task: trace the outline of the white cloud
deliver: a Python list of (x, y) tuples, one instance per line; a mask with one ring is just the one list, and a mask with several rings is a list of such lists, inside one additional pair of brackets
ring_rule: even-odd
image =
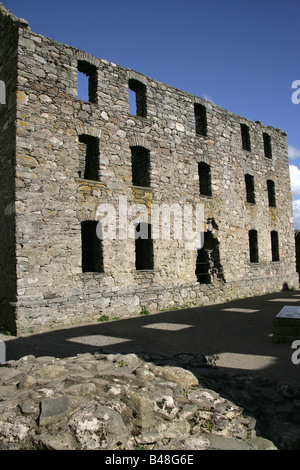
[(300, 169), (295, 165), (290, 165), (289, 167), (290, 171), (291, 187), (292, 195), (295, 196), (300, 196)]
[(294, 228), (296, 230), (300, 230), (300, 199), (299, 199), (295, 197), (300, 196), (300, 169), (295, 165), (290, 165), (289, 167), (290, 171), (291, 189), (293, 198), (292, 205), (293, 203), (293, 208)]
[(300, 199), (295, 199), (297, 200), (293, 200), (293, 207), (294, 225), (294, 229), (299, 230), (300, 228)]
[(288, 145), (288, 154), (289, 158), (293, 160), (300, 157), (300, 150), (296, 148), (291, 145)]
[(204, 94), (203, 97), (203, 98), (213, 104), (215, 104), (214, 100), (208, 95)]

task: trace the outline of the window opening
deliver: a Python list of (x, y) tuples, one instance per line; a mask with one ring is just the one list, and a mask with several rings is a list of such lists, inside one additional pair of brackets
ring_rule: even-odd
[(143, 147), (139, 146), (131, 146), (132, 162), (132, 182), (134, 186), (150, 187), (150, 154), (149, 150)]
[(258, 246), (257, 231), (255, 230), (250, 230), (249, 233), (249, 244), (250, 262), (253, 263), (259, 263)]
[(136, 266), (136, 270), (148, 270), (154, 268), (153, 247), (153, 242), (151, 232), (151, 224), (146, 223), (142, 222), (135, 226), (135, 244)]
[(137, 80), (133, 79), (129, 79), (129, 107), (130, 113), (138, 116), (145, 117), (147, 116), (146, 93), (146, 86), (142, 83)]
[(85, 61), (78, 61), (78, 72), (77, 76), (78, 80), (78, 98), (88, 102), (97, 103), (97, 67)]
[(96, 230), (98, 223), (97, 221), (85, 221), (81, 223), (82, 252), (82, 272), (103, 272), (103, 258), (102, 241), (97, 236)]
[(196, 103), (195, 102), (194, 107), (195, 127), (197, 136), (198, 135), (207, 136), (207, 123), (206, 108), (202, 104)]
[(250, 136), (249, 127), (245, 124), (241, 124), (241, 129), (242, 143), (242, 147), (244, 150), (251, 151), (251, 147)]
[(269, 206), (272, 207), (276, 207), (275, 189), (275, 183), (271, 180), (267, 180), (267, 184), (268, 196)]
[(211, 182), (211, 170), (209, 165), (204, 162), (199, 162), (201, 163), (198, 163), (199, 186), (200, 190), (200, 194), (203, 195), (211, 196), (212, 195)]
[(136, 93), (129, 88), (129, 110), (130, 114), (135, 115), (137, 115), (136, 104)]
[(272, 159), (272, 153), (271, 138), (269, 134), (265, 133), (263, 133), (264, 151), (265, 157)]
[(252, 175), (246, 174), (245, 177), (246, 190), (246, 194), (247, 202), (250, 203), (255, 204), (255, 197), (254, 182), (254, 178)]
[(79, 136), (79, 142), (84, 144), (84, 152), (83, 175), (81, 170), (79, 173), (79, 177), (83, 176), (86, 179), (97, 181), (99, 181), (99, 139), (95, 137), (88, 135), (83, 134)]
[(278, 232), (276, 231), (272, 231), (271, 234), (271, 242), (272, 256), (272, 260), (273, 262), (278, 261), (280, 260), (279, 255), (279, 247), (278, 236)]

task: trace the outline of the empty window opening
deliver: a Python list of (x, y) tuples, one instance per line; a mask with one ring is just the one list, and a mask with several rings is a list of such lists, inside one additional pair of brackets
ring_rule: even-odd
[(0, 81), (0, 105), (5, 105), (6, 103), (6, 89), (5, 82), (1, 80)]
[(146, 93), (146, 86), (142, 83), (134, 79), (129, 79), (129, 107), (130, 113), (138, 116), (145, 117), (147, 116)]
[(81, 165), (80, 164), (81, 169), (79, 172), (79, 176), (90, 180), (99, 181), (99, 139), (95, 137), (83, 134), (79, 136), (79, 142), (82, 144)]
[(201, 284), (210, 284), (216, 280), (220, 280), (224, 281), (223, 268), (220, 261), (219, 246), (219, 241), (213, 235), (211, 231), (204, 232), (204, 243), (202, 248), (198, 250), (197, 254), (195, 275), (196, 273), (197, 281)]
[(136, 105), (136, 93), (134, 92), (129, 88), (129, 110), (130, 114), (135, 115), (137, 114)]
[(149, 150), (143, 147), (139, 146), (131, 146), (132, 164), (132, 182), (134, 186), (150, 187), (150, 154)]
[(242, 143), (242, 147), (244, 150), (251, 151), (251, 147), (250, 136), (249, 127), (245, 124), (241, 124), (241, 129)]
[(83, 101), (89, 101), (89, 90), (88, 92), (89, 86), (89, 78), (83, 73), (78, 71), (77, 76), (77, 98)]
[(264, 151), (265, 158), (266, 157), (271, 159), (272, 157), (272, 153), (271, 138), (269, 134), (265, 133), (263, 133)]
[(279, 255), (279, 247), (278, 236), (278, 232), (276, 231), (271, 231), (271, 243), (272, 257), (272, 261), (275, 262), (280, 260)]
[(202, 104), (196, 103), (195, 102), (194, 107), (195, 127), (197, 136), (198, 135), (207, 136), (207, 123), (206, 108)]
[(153, 242), (151, 234), (151, 224), (146, 223), (142, 222), (135, 226), (135, 240), (136, 270), (149, 270), (153, 269), (154, 265), (153, 250)]
[(97, 102), (97, 67), (85, 61), (78, 61), (78, 98), (85, 101), (88, 101), (93, 103)]
[(267, 182), (268, 198), (269, 206), (272, 207), (276, 207), (275, 187), (275, 183), (272, 180), (268, 180)]
[(249, 233), (249, 244), (250, 262), (253, 263), (257, 263), (259, 262), (258, 245), (257, 231), (255, 230), (250, 230)]
[(98, 223), (97, 221), (85, 221), (81, 223), (82, 254), (82, 272), (103, 272), (103, 258), (102, 241), (97, 236), (96, 230)]
[(199, 162), (198, 165), (199, 184), (200, 192), (201, 195), (211, 196), (212, 195), (211, 182), (211, 170), (209, 165), (204, 162)]
[(246, 190), (246, 194), (247, 202), (250, 203), (255, 204), (255, 195), (254, 182), (254, 178), (252, 175), (246, 174), (245, 177)]

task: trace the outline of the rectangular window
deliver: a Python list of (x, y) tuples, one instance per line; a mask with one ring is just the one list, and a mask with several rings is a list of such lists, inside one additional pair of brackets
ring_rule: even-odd
[(273, 262), (277, 262), (280, 260), (279, 255), (279, 247), (278, 236), (278, 232), (276, 231), (272, 231), (271, 234), (271, 242), (272, 256), (272, 260)]
[(206, 108), (202, 104), (196, 103), (195, 102), (194, 107), (195, 127), (197, 136), (198, 135), (207, 136), (207, 123)]
[(271, 159), (272, 157), (272, 153), (271, 138), (269, 134), (265, 133), (263, 133), (264, 151), (265, 158), (266, 157)]
[(271, 180), (267, 180), (268, 199), (268, 200), (270, 208), (271, 207), (276, 207), (275, 189), (275, 183)]
[(250, 203), (255, 204), (255, 197), (254, 182), (254, 178), (252, 175), (246, 174), (245, 176), (246, 192), (247, 202)]
[(99, 181), (99, 139), (95, 137), (88, 135), (83, 134), (79, 136), (79, 142), (85, 145), (85, 149), (84, 154), (85, 154), (83, 174), (82, 173), (82, 169), (79, 173), (79, 176), (87, 179), (95, 181)]
[(250, 230), (249, 233), (249, 244), (250, 262), (253, 263), (259, 263), (258, 246), (257, 231), (255, 230)]
[(249, 127), (245, 124), (241, 124), (241, 131), (242, 143), (242, 147), (244, 150), (251, 151), (251, 147), (250, 136)]
[(153, 252), (153, 241), (151, 235), (151, 225), (147, 223), (138, 223), (135, 228), (135, 243), (136, 265), (136, 270), (146, 270), (153, 269), (154, 265)]
[(103, 272), (103, 259), (102, 240), (99, 239), (96, 232), (98, 223), (97, 221), (85, 221), (81, 223), (82, 256), (82, 272)]
[(80, 60), (78, 63), (78, 98), (88, 102), (97, 103), (97, 67), (85, 61)]
[(198, 165), (199, 182), (200, 192), (201, 195), (211, 196), (212, 195), (211, 182), (211, 175), (210, 166), (204, 162), (199, 162)]
[(145, 117), (147, 116), (146, 89), (146, 86), (142, 83), (134, 79), (129, 79), (129, 107), (130, 113), (138, 116)]
[(132, 182), (134, 186), (150, 187), (150, 154), (149, 150), (143, 147), (139, 146), (131, 146), (132, 162)]

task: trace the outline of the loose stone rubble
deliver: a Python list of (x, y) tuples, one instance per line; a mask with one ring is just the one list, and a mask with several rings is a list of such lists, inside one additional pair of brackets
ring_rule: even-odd
[(217, 368), (209, 365), (203, 355), (181, 354), (173, 358), (160, 354), (113, 354), (105, 351), (92, 354), (88, 353), (66, 358), (25, 356), (17, 361), (9, 361), (0, 367), (0, 450), (25, 450), (38, 449), (47, 450), (207, 450), (268, 450), (300, 448), (300, 390), (287, 384), (273, 384), (266, 380), (244, 375), (233, 377), (227, 376)]

